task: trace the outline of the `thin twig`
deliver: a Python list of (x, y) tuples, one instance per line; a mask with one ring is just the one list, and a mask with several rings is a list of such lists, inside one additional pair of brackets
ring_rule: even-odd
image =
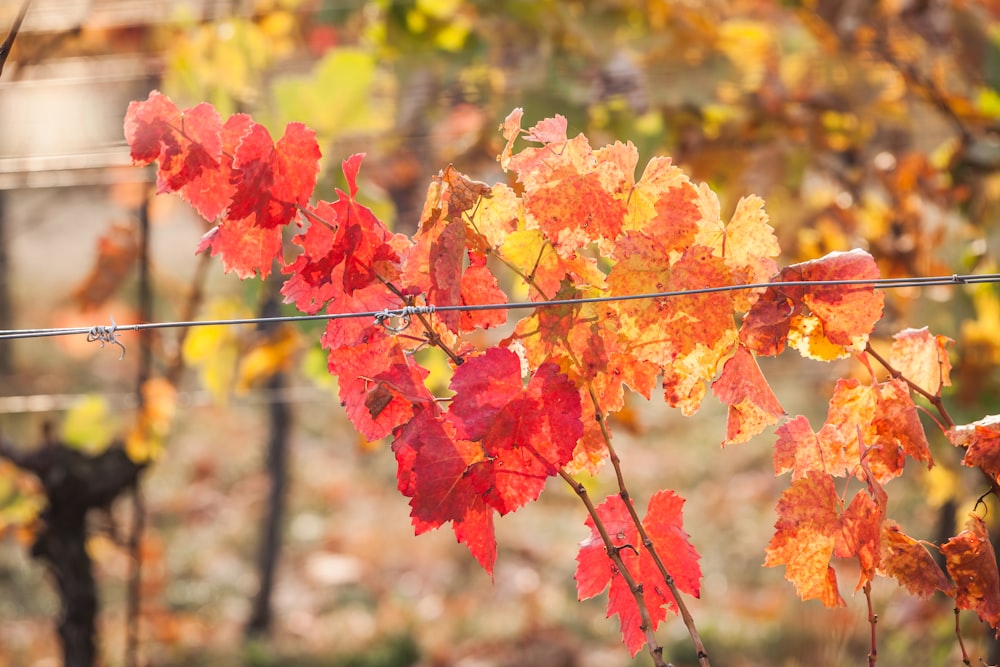
[[(897, 369), (892, 366), (889, 362), (876, 352), (869, 342), (865, 351), (876, 359), (893, 377), (903, 380), (912, 390), (926, 398), (936, 409), (946, 427), (941, 430), (946, 432), (955, 427), (955, 423), (943, 402), (940, 391), (935, 395), (923, 389), (907, 378)], [(1000, 501), (1000, 484), (995, 477), (980, 468), (990, 488), (990, 492)], [(968, 445), (962, 445), (962, 449), (968, 449)]]
[(874, 349), (869, 342), (866, 346), (866, 352), (880, 363), (890, 374), (893, 378), (903, 380), (909, 386), (911, 390), (923, 396), (937, 411), (946, 426), (946, 430), (955, 426), (955, 423), (945, 407), (939, 391), (939, 394), (932, 394), (904, 376), (899, 370), (894, 367)]
[(13, 44), (30, 5), (31, 0), (23, 0), (22, 4), (5, 40), (0, 45), (0, 74), (2, 74), (3, 68), (12, 49)]
[(595, 412), (609, 453), (609, 458), (615, 471), (620, 495), (638, 532), (643, 547), (651, 556), (673, 597), (685, 625), (695, 647), (699, 664), (703, 667), (710, 667), (710, 663), (708, 653), (700, 637), (694, 620), (673, 577), (668, 571), (636, 511), (626, 486), (619, 458), (611, 440), (611, 435), (607, 427), (602, 408), (593, 388), (588, 383), (588, 389), (595, 408)]
[(868, 619), (870, 626), (870, 651), (868, 655), (868, 661), (869, 667), (875, 667), (877, 658), (876, 629), (878, 618), (873, 609), (871, 593), (872, 589), (871, 582), (869, 581), (865, 583), (863, 590), (867, 601), (868, 613)]
[(663, 650), (656, 640), (652, 620), (641, 585), (627, 568), (620, 554), (620, 549), (612, 540), (583, 484), (574, 479), (571, 475), (564, 470), (560, 470), (559, 474), (571, 487), (584, 504), (602, 539), (607, 554), (627, 584), (636, 602), (642, 622), (642, 627), (651, 656), (656, 667), (668, 667), (663, 658)]

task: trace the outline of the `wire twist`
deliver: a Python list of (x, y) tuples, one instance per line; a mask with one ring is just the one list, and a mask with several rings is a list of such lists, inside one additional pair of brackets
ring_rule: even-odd
[(119, 360), (123, 360), (126, 353), (126, 347), (119, 341), (119, 334), (116, 333), (118, 325), (115, 321), (113, 316), (110, 316), (111, 326), (104, 326), (98, 325), (91, 328), (87, 336), (87, 342), (100, 342), (101, 349), (107, 344), (117, 345), (122, 351)]
[[(423, 306), (407, 306), (401, 309), (391, 310), (387, 308), (374, 314), (375, 324), (381, 325), (389, 332), (395, 334), (401, 333), (407, 329), (411, 322), (411, 315), (430, 314), (435, 312), (435, 306), (431, 305), (425, 305)], [(389, 323), (389, 319), (400, 319), (400, 325), (394, 325)]]

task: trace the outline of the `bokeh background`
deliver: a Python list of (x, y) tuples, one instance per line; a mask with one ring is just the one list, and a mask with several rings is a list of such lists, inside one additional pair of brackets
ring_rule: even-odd
[[(224, 114), (247, 111), (279, 136), (286, 121), (299, 120), (317, 130), (325, 158), (319, 194), (331, 197), (342, 158), (368, 152), (362, 173), (363, 199), (397, 231), (413, 231), (431, 175), (449, 164), (481, 181), (500, 181), (498, 125), (514, 106), (525, 108), (526, 124), (559, 113), (596, 145), (631, 139), (645, 159), (664, 154), (719, 193), (725, 215), (749, 192), (763, 196), (788, 264), (860, 246), (873, 254), (886, 277), (998, 271), (1000, 180), (1000, 4), (991, 0), (677, 0), (33, 0), (0, 79), (0, 330), (274, 313), (273, 286), (241, 282), (193, 254), (208, 225), (176, 198), (154, 196), (149, 169), (132, 168), (120, 129), (127, 105), (159, 88), (184, 107), (208, 100)], [(151, 665), (504, 665), (601, 666), (631, 663), (601, 599), (577, 603), (573, 578), (576, 544), (587, 535), (582, 507), (570, 491), (555, 482), (539, 502), (499, 522), (499, 561), (492, 581), (447, 531), (414, 538), (387, 444), (361, 441), (345, 419), (318, 346), (318, 326), (259, 331), (250, 326), (122, 336), (128, 355), (74, 337), (0, 341), (0, 435), (28, 451), (48, 428), (83, 451), (97, 452), (128, 433), (141, 386), (168, 395), (155, 462), (145, 474), (140, 662)], [(761, 567), (783, 481), (772, 476), (771, 434), (722, 450), (726, 412), (710, 399), (692, 419), (641, 399), (632, 401), (613, 427), (638, 504), (654, 489), (671, 487), (686, 498), (685, 521), (706, 572), (701, 598), (690, 603), (715, 665), (844, 665), (865, 661), (870, 631), (861, 594), (839, 611), (799, 601), (780, 570)], [(876, 342), (909, 325), (954, 338), (948, 406), (959, 423), (999, 411), (1000, 292), (992, 285), (893, 291)], [(50, 579), (29, 553), (39, 502), (37, 484), (7, 462), (0, 462), (0, 664), (53, 667), (61, 662), (53, 624), (59, 605)], [(914, 536), (932, 541), (954, 533), (985, 488), (928, 420), (937, 466), (893, 483), (891, 513)], [(876, 585), (880, 665), (955, 664), (960, 660), (949, 599), (917, 601), (882, 579)], [(101, 664), (124, 665), (130, 503), (93, 518), (90, 543), (102, 595)], [(762, 364), (786, 410), (821, 423), (833, 380), (855, 367), (782, 358)], [(262, 592), (261, 549), (275, 476), (273, 433), (280, 422), (289, 469), (272, 590)], [(682, 622), (670, 618), (658, 634), (673, 665), (696, 663)], [(960, 619), (971, 656), (1000, 660), (982, 625), (966, 613)], [(0, 33), (13, 24), (21, 2), (0, 4)], [(588, 481), (596, 498), (612, 491), (607, 475)], [(847, 563), (840, 581), (854, 580)]]

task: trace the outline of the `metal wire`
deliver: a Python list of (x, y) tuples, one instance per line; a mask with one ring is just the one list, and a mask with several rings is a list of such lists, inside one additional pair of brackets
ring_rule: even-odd
[[(555, 300), (485, 304), (407, 306), (395, 309), (346, 313), (162, 322), (127, 324), (116, 324), (112, 317), (110, 326), (0, 330), (0, 340), (39, 338), (73, 335), (87, 335), (88, 341), (121, 346), (124, 355), (125, 347), (118, 339), (120, 332), (208, 326), (226, 326), (364, 318), (371, 318), (392, 333), (398, 333), (406, 329), (413, 315), (441, 312), (464, 312), (498, 310), (512, 310), (626, 301), (671, 298), (720, 292), (773, 288), (789, 288), (831, 286), (870, 286), (875, 289), (891, 289), (948, 285), (965, 285), (1000, 282), (1000, 273), (921, 277), (836, 280), (798, 281), (783, 281), (710, 287), (629, 295), (621, 295)], [(394, 318), (400, 324), (389, 324)]]

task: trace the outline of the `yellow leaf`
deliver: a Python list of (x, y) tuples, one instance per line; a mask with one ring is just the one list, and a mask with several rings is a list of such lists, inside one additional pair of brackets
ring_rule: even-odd
[(452, 52), (460, 51), (463, 47), (470, 32), (470, 28), (467, 22), (463, 20), (456, 20), (441, 28), (435, 37), (435, 41), (438, 46), (444, 50)]
[(824, 361), (830, 361), (850, 356), (851, 350), (829, 341), (823, 332), (822, 324), (818, 317), (811, 315), (796, 315), (791, 318), (787, 340), (788, 346), (797, 350), (805, 357), (812, 359)]
[(462, 0), (417, 0), (416, 5), (419, 10), (427, 15), (439, 20), (447, 20), (455, 15), (462, 3)]
[(287, 324), (276, 330), (271, 336), (258, 342), (250, 351), (241, 358), (237, 372), (236, 393), (244, 393), (253, 387), (265, 381), (278, 372), (289, 368), (294, 355), (300, 347), (300, 338), (296, 330)]
[[(239, 351), (239, 327), (223, 326), (208, 326), (191, 329), (185, 339), (182, 350), (184, 361), (189, 365), (198, 369), (201, 380), (217, 402), (224, 403), (227, 399), (234, 379)], [(236, 319), (250, 317), (250, 312), (245, 306), (234, 300), (216, 300), (209, 305), (207, 315), (208, 319)]]
[(67, 412), (62, 428), (62, 439), (66, 445), (89, 454), (96, 454), (106, 449), (113, 439), (118, 427), (118, 423), (112, 412), (107, 399), (98, 395), (87, 395), (81, 399)]

